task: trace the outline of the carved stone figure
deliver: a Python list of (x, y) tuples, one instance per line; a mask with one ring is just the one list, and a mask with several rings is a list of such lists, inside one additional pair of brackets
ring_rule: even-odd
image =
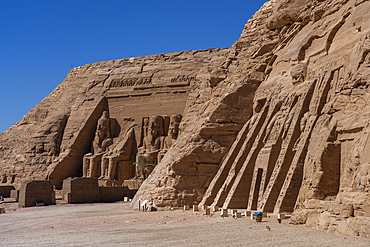
[[(144, 120), (144, 133), (147, 132), (143, 139), (143, 146), (140, 148), (136, 158), (136, 164), (138, 164), (141, 159), (144, 159), (151, 164), (156, 165), (157, 163), (157, 157), (160, 150), (160, 137), (163, 133), (163, 118), (159, 116), (152, 116), (149, 122), (147, 131), (145, 130), (146, 126)], [(142, 169), (137, 165), (136, 166), (136, 178), (144, 178)]]
[(181, 120), (182, 116), (180, 115), (171, 115), (168, 133), (169, 134), (165, 137), (163, 137), (162, 136), (160, 145), (161, 144), (160, 148), (161, 150), (158, 155), (158, 163), (159, 163), (167, 151), (173, 144), (176, 140), (178, 136), (179, 130), (179, 124)]
[(148, 128), (148, 130), (146, 136), (144, 136), (143, 141), (142, 153), (150, 153), (157, 152), (159, 149), (159, 141), (158, 137), (161, 136), (163, 127), (163, 119), (159, 116), (153, 116), (150, 121)]
[(143, 135), (144, 137), (148, 135), (149, 118), (144, 118), (143, 121)]
[(104, 111), (101, 118), (98, 121), (97, 127), (94, 140), (93, 143), (94, 154), (100, 153), (105, 151), (106, 147), (112, 144), (111, 134), (110, 129), (110, 120), (109, 120), (107, 111)]
[(94, 139), (92, 144), (93, 148), (93, 153), (89, 153), (84, 156), (83, 165), (83, 177), (98, 177), (98, 165), (102, 157), (104, 152), (108, 146), (112, 144), (112, 141), (110, 129), (110, 122), (107, 111), (104, 111), (98, 121)]
[[(131, 159), (133, 151), (135, 137), (134, 136), (135, 131), (131, 128), (126, 134), (123, 140), (118, 143), (112, 151), (108, 151), (102, 156), (101, 163), (101, 175), (99, 179), (115, 180), (116, 179), (121, 180), (118, 178), (132, 178), (133, 172), (131, 167), (133, 162)], [(119, 167), (118, 162), (123, 166), (131, 166), (129, 167)], [(121, 170), (125, 170), (126, 174), (122, 174)]]
[(302, 82), (305, 80), (307, 73), (307, 64), (296, 64), (292, 69), (291, 73), (292, 79), (292, 83), (294, 84)]
[[(143, 125), (143, 134), (144, 132), (143, 144), (138, 153), (136, 159), (136, 179), (144, 179), (148, 176), (155, 165), (159, 163), (169, 147), (171, 147), (174, 142), (177, 138), (179, 129), (179, 124), (181, 120), (182, 116), (180, 115), (172, 115), (169, 119), (169, 117), (154, 116), (150, 118), (150, 121), (146, 121), (145, 122), (146, 118), (144, 118)], [(150, 164), (150, 168), (149, 166), (144, 169), (142, 168), (146, 165), (138, 165), (144, 162)], [(167, 131), (167, 137), (165, 135)]]

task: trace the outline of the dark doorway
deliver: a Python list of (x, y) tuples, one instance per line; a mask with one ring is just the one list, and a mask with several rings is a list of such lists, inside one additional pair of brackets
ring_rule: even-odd
[(262, 178), (263, 170), (262, 168), (259, 168), (257, 172), (256, 182), (255, 185), (253, 197), (251, 208), (253, 210), (257, 210), (258, 197), (260, 189), (261, 182)]

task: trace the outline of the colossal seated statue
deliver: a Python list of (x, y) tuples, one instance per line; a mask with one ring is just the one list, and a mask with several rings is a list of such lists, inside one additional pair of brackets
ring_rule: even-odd
[(172, 115), (171, 117), (167, 117), (155, 116), (151, 117), (146, 126), (145, 118), (143, 124), (143, 129), (142, 133), (144, 134), (143, 141), (142, 140), (143, 146), (139, 148), (139, 152), (136, 158), (136, 179), (145, 179), (151, 172), (154, 168), (161, 160), (167, 151), (173, 144), (177, 138), (179, 130), (179, 124), (181, 120), (182, 116), (180, 115)]
[(154, 168), (160, 161), (167, 151), (173, 144), (177, 138), (179, 133), (179, 124), (182, 118), (182, 115), (173, 115), (171, 116), (161, 116), (143, 117), (142, 122), (141, 137), (139, 142), (140, 144), (134, 165), (135, 173), (133, 178), (124, 180), (123, 185), (133, 189), (138, 189), (142, 183), (151, 173)]
[(99, 118), (94, 138), (92, 145), (92, 153), (85, 154), (83, 161), (83, 177), (98, 177), (98, 165), (101, 159), (106, 148), (112, 144), (112, 141), (110, 127), (110, 122), (107, 111), (103, 111), (102, 116)]
[[(158, 154), (160, 150), (160, 138), (163, 134), (164, 130), (164, 124), (163, 126), (164, 121), (161, 116), (152, 116), (149, 121), (148, 126), (143, 125), (144, 130), (143, 146), (139, 148), (139, 151), (136, 158), (136, 178), (145, 179), (145, 175), (144, 168), (145, 164), (139, 165), (144, 162), (145, 163), (153, 165), (156, 165), (157, 163)], [(145, 120), (144, 123), (145, 125)], [(146, 128), (147, 127), (147, 131)]]
[(176, 140), (178, 136), (179, 130), (179, 125), (182, 118), (182, 116), (180, 115), (172, 115), (170, 119), (170, 123), (169, 125), (168, 132), (167, 136), (163, 137), (161, 137), (160, 146), (160, 150), (161, 150), (158, 155), (158, 163), (160, 162), (167, 151), (173, 144)]
[(102, 157), (101, 164), (101, 175), (98, 179), (113, 180), (118, 180), (122, 182), (126, 179), (132, 178), (134, 174), (133, 173), (133, 153), (136, 148), (134, 130), (131, 128), (125, 135), (125, 137), (114, 146), (112, 150), (106, 151)]

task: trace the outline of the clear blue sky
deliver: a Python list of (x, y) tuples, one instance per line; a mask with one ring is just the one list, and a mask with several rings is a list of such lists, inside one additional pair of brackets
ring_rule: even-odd
[(0, 129), (0, 134), (21, 119), (29, 110), (49, 94), (58, 84), (62, 82), (71, 68), (85, 64), (108, 60), (187, 50), (230, 47), (239, 37), (246, 22), (263, 4), (265, 0), (248, 1), (244, 0), (162, 0), (158, 1), (150, 0), (135, 1), (121, 0), (42, 0), (5, 0), (0, 3)]

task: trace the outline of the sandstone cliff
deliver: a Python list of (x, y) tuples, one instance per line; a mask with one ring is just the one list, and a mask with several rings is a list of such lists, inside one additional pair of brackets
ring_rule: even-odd
[(64, 81), (52, 93), (36, 106), (18, 123), (0, 135), (0, 165), (3, 177), (2, 182), (18, 184), (26, 179), (49, 179), (57, 186), (68, 176), (82, 176), (82, 157), (90, 151), (97, 122), (103, 111), (107, 111), (117, 130), (112, 130), (113, 143), (119, 143), (130, 129), (134, 130), (135, 142), (139, 148), (143, 138), (144, 118), (155, 115), (181, 114), (180, 135), (141, 186), (132, 205), (137, 206), (137, 200), (148, 200), (157, 206), (177, 206), (196, 203), (221, 206), (225, 208), (245, 208), (270, 212), (290, 212), (294, 223), (305, 224), (332, 232), (370, 237), (370, 160), (369, 127), (370, 39), (370, 2), (365, 0), (271, 0), (264, 5), (245, 26), (240, 38), (229, 49), (181, 52), (97, 63), (73, 69)]
[[(369, 174), (367, 154), (369, 148), (367, 144), (369, 123), (368, 93), (369, 75), (369, 29), (370, 21), (366, 13), (370, 7), (369, 1), (270, 1), (264, 5), (246, 25), (240, 38), (230, 49), (230, 54), (222, 64), (220, 70), (226, 71), (225, 79), (214, 85), (211, 96), (192, 122), (197, 123), (185, 127), (182, 137), (139, 190), (137, 197), (150, 200), (156, 205), (161, 206), (197, 203), (221, 206), (225, 208), (245, 208), (270, 212), (293, 212), (293, 222), (335, 232), (369, 237)], [(242, 102), (252, 97), (254, 103)]]
[[(0, 156), (1, 176), (4, 183), (14, 183), (19, 186), (21, 182), (27, 179), (40, 179), (51, 178), (57, 186), (65, 178), (71, 176), (78, 176), (81, 172), (82, 156), (90, 151), (98, 118), (102, 115), (103, 110), (108, 110), (111, 119), (115, 121), (118, 128), (112, 131), (113, 137), (122, 138), (128, 129), (134, 127), (137, 139), (139, 139), (142, 116), (181, 114), (188, 108), (187, 101), (202, 103), (209, 93), (206, 85), (210, 70), (218, 65), (227, 52), (226, 48), (200, 51), (189, 51), (110, 61), (92, 64), (72, 69), (63, 82), (48, 96), (25, 115), (23, 119), (6, 131), (0, 134)], [(195, 95), (194, 91), (202, 92), (202, 96)]]

